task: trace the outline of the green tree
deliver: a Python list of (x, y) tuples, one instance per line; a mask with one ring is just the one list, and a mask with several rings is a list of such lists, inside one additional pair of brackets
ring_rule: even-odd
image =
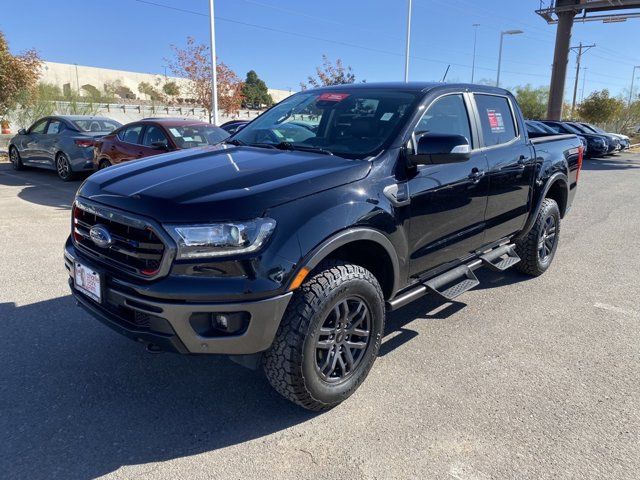
[(323, 61), (322, 66), (316, 67), (316, 76), (308, 76), (307, 84), (303, 83), (300, 84), (303, 90), (309, 86), (313, 88), (324, 86), (347, 84), (355, 83), (356, 78), (350, 65), (345, 67), (341, 59), (337, 59), (334, 64), (325, 53), (322, 58)]
[(138, 91), (146, 95), (153, 101), (162, 101), (164, 98), (162, 93), (157, 90), (154, 86), (147, 82), (144, 81), (139, 83), (138, 87)]
[(243, 85), (242, 90), (245, 105), (251, 107), (259, 107), (263, 105), (270, 106), (273, 104), (273, 100), (264, 81), (260, 79), (255, 71), (251, 70), (247, 73), (246, 79)]
[(605, 124), (614, 121), (616, 117), (620, 116), (625, 108), (624, 101), (615, 97), (611, 97), (608, 89), (594, 92), (590, 95), (578, 106), (577, 111), (580, 118), (590, 123)]
[(0, 31), (0, 120), (4, 117), (21, 102), (29, 101), (30, 95), (35, 94), (37, 81), (40, 75), (41, 60), (35, 50), (30, 50), (20, 55), (12, 55), (7, 42), (3, 33)]
[(172, 81), (165, 83), (162, 88), (164, 93), (170, 97), (175, 97), (180, 94), (180, 89), (176, 82)]
[(514, 87), (515, 95), (519, 105), (525, 118), (530, 119), (544, 119), (547, 113), (548, 93), (548, 87), (542, 87), (534, 88), (528, 84), (524, 86)]

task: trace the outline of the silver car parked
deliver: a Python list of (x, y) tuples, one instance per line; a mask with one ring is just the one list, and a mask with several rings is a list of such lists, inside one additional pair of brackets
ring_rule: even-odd
[(16, 136), (12, 138), (9, 144), (9, 155), (11, 163), (16, 170), (20, 170), (26, 167), (35, 167), (55, 170), (60, 178), (64, 181), (70, 181), (77, 172), (93, 170), (93, 149), (95, 140), (111, 132), (122, 125), (118, 122), (105, 117), (85, 116), (50, 116), (38, 120), (27, 130), (21, 129)]

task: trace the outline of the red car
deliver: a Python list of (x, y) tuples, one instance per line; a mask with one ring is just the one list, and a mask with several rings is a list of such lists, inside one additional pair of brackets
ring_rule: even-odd
[(220, 128), (204, 122), (190, 120), (163, 118), (148, 118), (140, 121), (130, 123), (123, 126), (103, 137), (95, 143), (93, 161), (95, 168), (100, 169), (121, 163), (163, 153), (174, 150), (198, 147), (216, 144), (228, 137), (229, 133)]

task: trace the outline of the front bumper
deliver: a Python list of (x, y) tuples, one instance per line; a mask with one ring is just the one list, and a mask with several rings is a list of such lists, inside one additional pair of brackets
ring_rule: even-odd
[[(197, 302), (169, 301), (140, 295), (134, 292), (126, 292), (111, 285), (105, 280), (100, 304), (75, 289), (73, 279), (76, 254), (72, 246), (65, 249), (65, 265), (70, 275), (69, 282), (72, 293), (79, 304), (100, 321), (116, 331), (132, 339), (147, 344), (154, 344), (166, 350), (189, 354), (220, 354), (237, 355), (257, 353), (268, 349), (273, 341), (278, 327), (291, 298), (293, 292), (261, 300), (241, 302)], [(249, 318), (247, 328), (237, 335), (218, 335), (204, 336), (196, 331), (192, 322), (196, 314), (234, 313), (232, 312), (246, 312)], [(85, 265), (99, 269), (94, 263), (83, 256), (79, 260)]]

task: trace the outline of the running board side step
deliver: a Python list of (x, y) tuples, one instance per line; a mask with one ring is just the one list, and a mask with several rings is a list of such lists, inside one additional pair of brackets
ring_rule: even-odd
[(490, 251), (485, 253), (469, 263), (461, 265), (419, 284), (388, 302), (386, 306), (389, 311), (396, 310), (429, 293), (434, 293), (445, 300), (450, 301), (469, 290), (475, 287), (480, 283), (473, 271), (481, 267), (485, 266), (495, 271), (503, 271), (519, 262), (520, 258), (515, 251), (515, 244), (508, 244), (497, 247)]
[(438, 295), (446, 300), (450, 301), (476, 286), (480, 283), (473, 271), (468, 265), (462, 265), (440, 275), (424, 283), (429, 291)]
[(520, 258), (516, 253), (514, 244), (509, 244), (498, 247), (485, 254), (480, 256), (483, 265), (489, 267), (491, 270), (501, 272), (520, 262)]

